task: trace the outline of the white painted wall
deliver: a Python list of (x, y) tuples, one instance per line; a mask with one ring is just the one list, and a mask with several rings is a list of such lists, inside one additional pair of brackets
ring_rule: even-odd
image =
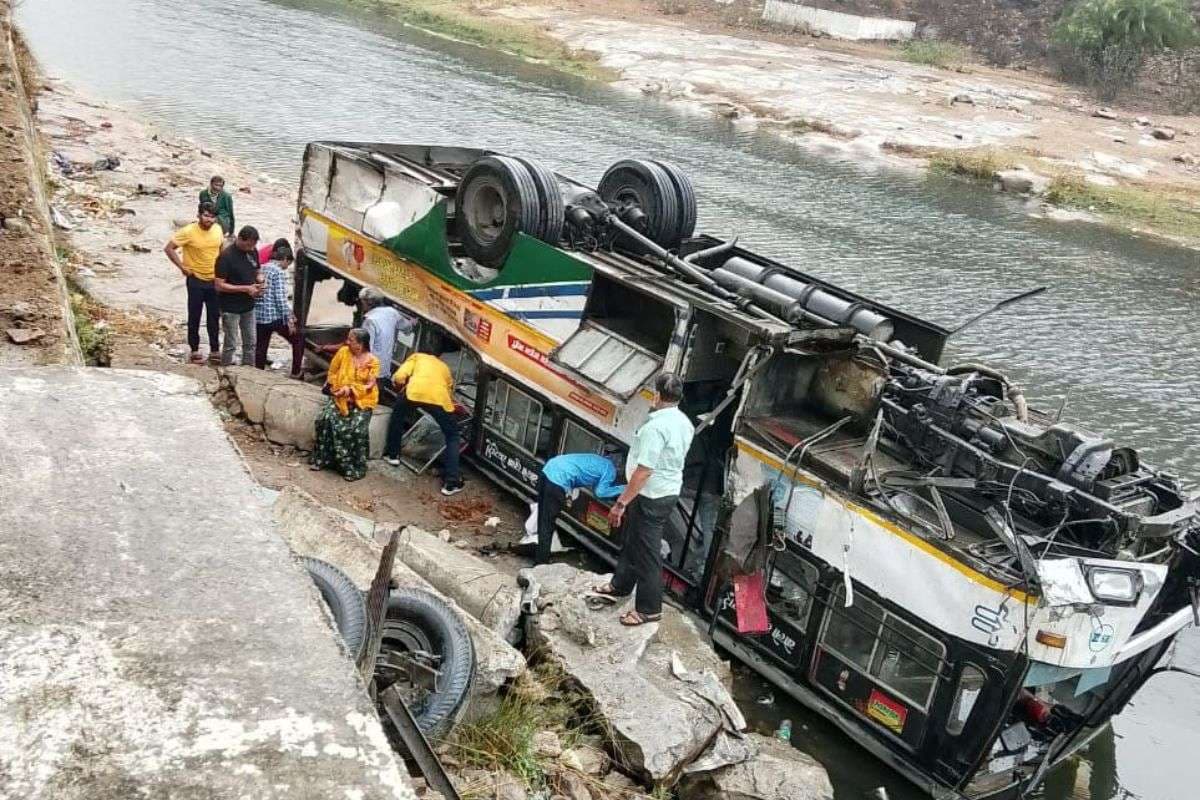
[(797, 27), (805, 27), (838, 38), (854, 40), (872, 39), (879, 40), (905, 40), (913, 38), (916, 22), (885, 18), (867, 17), (814, 8), (785, 0), (766, 0), (762, 18), (769, 22)]

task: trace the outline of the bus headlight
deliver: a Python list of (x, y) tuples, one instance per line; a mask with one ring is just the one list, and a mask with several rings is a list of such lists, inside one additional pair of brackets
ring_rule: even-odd
[(1141, 593), (1143, 583), (1141, 573), (1136, 571), (1103, 567), (1090, 567), (1087, 571), (1087, 578), (1093, 596), (1098, 600), (1109, 603), (1125, 605), (1134, 605)]

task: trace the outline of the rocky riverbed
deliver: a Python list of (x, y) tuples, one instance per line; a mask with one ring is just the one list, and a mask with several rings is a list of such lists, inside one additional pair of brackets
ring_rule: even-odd
[[(735, 28), (696, 14), (676, 15), (637, 0), (488, 4), (486, 12), (525, 23), (598, 60), (615, 78), (618, 87), (728, 119), (736, 127), (766, 126), (830, 156), (901, 166), (917, 162), (983, 182), (990, 187), (1034, 199), (1029, 212), (1066, 221), (1091, 220), (1151, 234), (1194, 246), (1200, 237), (1200, 116), (1149, 116), (1100, 106), (1082, 90), (1038, 74), (966, 64), (945, 68), (907, 63), (888, 45), (837, 42), (759, 26)], [(1014, 180), (1013, 171), (1032, 180)]]

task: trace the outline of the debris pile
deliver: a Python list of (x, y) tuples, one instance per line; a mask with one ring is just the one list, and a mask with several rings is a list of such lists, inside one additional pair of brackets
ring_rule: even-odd
[[(833, 797), (827, 776), (818, 764), (789, 746), (744, 732), (745, 721), (729, 693), (730, 671), (689, 618), (668, 607), (662, 623), (627, 629), (618, 622), (619, 610), (590, 594), (605, 578), (558, 563), (522, 572), (523, 592), (513, 577), (435, 535), (411, 526), (404, 529), (393, 572), (395, 586), (423, 588), (445, 599), (465, 621), (476, 651), (477, 671), (469, 700), (450, 736), (437, 749), (462, 797), (519, 800), (554, 797), (569, 800), (647, 800), (653, 792), (670, 790), (681, 800), (822, 800)], [(330, 509), (296, 488), (287, 488), (272, 501), (277, 526), (297, 555), (319, 558), (340, 567), (360, 589), (368, 586), (378, 562), (380, 536), (395, 527)], [(419, 797), (438, 800), (420, 778), (413, 780)], [(511, 644), (522, 635), (529, 660)]]

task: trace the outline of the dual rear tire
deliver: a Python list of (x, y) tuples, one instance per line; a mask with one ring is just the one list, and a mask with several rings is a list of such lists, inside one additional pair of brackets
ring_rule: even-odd
[(515, 242), (516, 233), (520, 232), (555, 245), (561, 239), (565, 210), (561, 191), (554, 173), (536, 161), (502, 156), (486, 156), (473, 163), (463, 176), (457, 191), (456, 206), (459, 239), (468, 256), (481, 265), (492, 268), (502, 267)]
[[(673, 164), (661, 161), (628, 159), (617, 162), (606, 171), (598, 187), (600, 197), (620, 214), (626, 209), (637, 209), (640, 213), (638, 226), (643, 234), (665, 250), (676, 250), (684, 240), (693, 235), (696, 222), (696, 205), (694, 188), (689, 178)], [(641, 249), (636, 242), (618, 241), (621, 245), (636, 251)]]
[[(456, 193), (456, 226), (458, 239), (467, 255), (480, 265), (498, 270), (504, 265), (520, 232), (556, 246), (564, 235), (565, 209), (562, 188), (553, 172), (535, 160), (489, 154), (475, 161), (462, 176)], [(612, 165), (605, 173), (596, 191), (617, 214), (636, 220), (635, 227), (659, 246), (673, 251), (694, 234), (696, 222), (696, 196), (691, 180), (677, 167), (665, 161), (625, 159)], [(617, 240), (618, 246), (637, 252), (644, 250), (636, 241)]]

